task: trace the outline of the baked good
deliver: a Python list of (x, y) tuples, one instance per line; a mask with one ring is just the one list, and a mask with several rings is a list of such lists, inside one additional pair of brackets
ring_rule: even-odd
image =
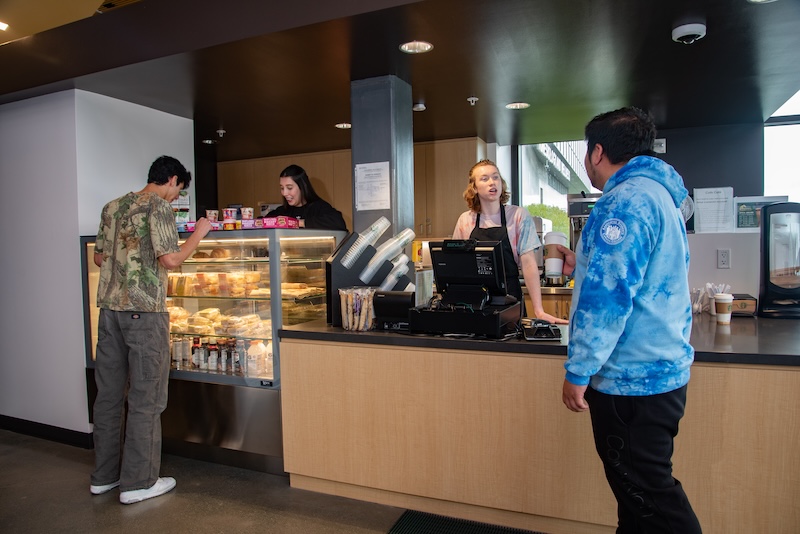
[(209, 258), (211, 256), (207, 253), (202, 251), (197, 251), (193, 256), (194, 260), (195, 259)]
[(168, 306), (167, 310), (169, 313), (171, 323), (172, 322), (185, 321), (189, 316), (189, 312), (185, 308), (178, 306)]
[(211, 253), (211, 257), (214, 258), (226, 258), (230, 256), (229, 252), (226, 249), (219, 247), (212, 249)]
[(197, 312), (195, 315), (198, 316), (207, 318), (213, 321), (217, 320), (220, 315), (220, 308), (207, 308)]
[(249, 284), (254, 284), (258, 283), (261, 279), (261, 273), (257, 271), (246, 271), (244, 275), (245, 282)]

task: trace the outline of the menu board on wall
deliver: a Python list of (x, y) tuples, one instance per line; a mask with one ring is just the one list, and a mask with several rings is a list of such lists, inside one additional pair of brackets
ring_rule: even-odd
[(751, 232), (755, 233), (760, 231), (761, 209), (765, 205), (777, 202), (788, 202), (788, 196), (755, 196), (751, 197), (734, 197), (735, 231), (744, 233)]

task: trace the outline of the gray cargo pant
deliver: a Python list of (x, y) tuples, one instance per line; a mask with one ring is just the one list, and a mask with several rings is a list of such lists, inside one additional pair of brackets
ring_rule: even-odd
[[(95, 374), (98, 392), (94, 407), (95, 469), (91, 476), (91, 485), (105, 485), (120, 480), (120, 492), (148, 488), (158, 481), (161, 461), (161, 414), (166, 407), (169, 370), (169, 314), (157, 312), (123, 312), (100, 309)], [(122, 429), (126, 394), (127, 398), (127, 418), (124, 439)]]

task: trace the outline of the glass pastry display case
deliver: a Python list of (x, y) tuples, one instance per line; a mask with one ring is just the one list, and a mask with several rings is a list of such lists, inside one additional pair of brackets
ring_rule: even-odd
[[(325, 262), (347, 233), (342, 231), (271, 229), (258, 230), (211, 231), (179, 269), (169, 272), (167, 305), (170, 316), (172, 377), (205, 382), (263, 387), (279, 386), (280, 364), (277, 331), (283, 327), (326, 317), (326, 291)], [(82, 242), (85, 267), (84, 292), (87, 332), (87, 366), (93, 367), (99, 311), (95, 304), (99, 269), (93, 263), (94, 237), (84, 237)], [(181, 242), (192, 234), (180, 234)]]

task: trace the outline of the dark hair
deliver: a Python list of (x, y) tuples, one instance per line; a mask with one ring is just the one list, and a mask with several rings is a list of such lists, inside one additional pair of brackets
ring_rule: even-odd
[[(469, 209), (477, 213), (481, 213), (481, 207), (476, 185), (476, 177), (474, 174), (475, 169), (482, 166), (493, 166), (497, 169), (499, 175), (499, 169), (494, 161), (487, 159), (482, 159), (472, 166), (469, 172), (469, 178), (468, 185), (463, 195)], [(508, 186), (501, 174), (502, 190), (500, 200), (501, 205), (505, 205), (510, 200), (510, 195)]]
[[(288, 166), (280, 173), (280, 177), (291, 177), (300, 190), (302, 194), (303, 201), (307, 204), (311, 203), (320, 199), (319, 195), (315, 191), (306, 172), (302, 167), (293, 164)], [(283, 205), (288, 206), (287, 202), (284, 198)]]
[(186, 189), (189, 185), (191, 181), (191, 173), (175, 158), (168, 156), (161, 156), (153, 162), (149, 170), (147, 183), (153, 183), (159, 185), (166, 184), (172, 176), (177, 176), (177, 185), (181, 185), (182, 189)]
[(655, 124), (651, 115), (636, 107), (627, 107), (597, 115), (585, 126), (585, 137), (590, 155), (597, 143), (602, 146), (605, 154), (612, 164), (616, 164), (626, 162), (636, 156), (643, 155), (654, 155), (653, 148), (656, 132)]

